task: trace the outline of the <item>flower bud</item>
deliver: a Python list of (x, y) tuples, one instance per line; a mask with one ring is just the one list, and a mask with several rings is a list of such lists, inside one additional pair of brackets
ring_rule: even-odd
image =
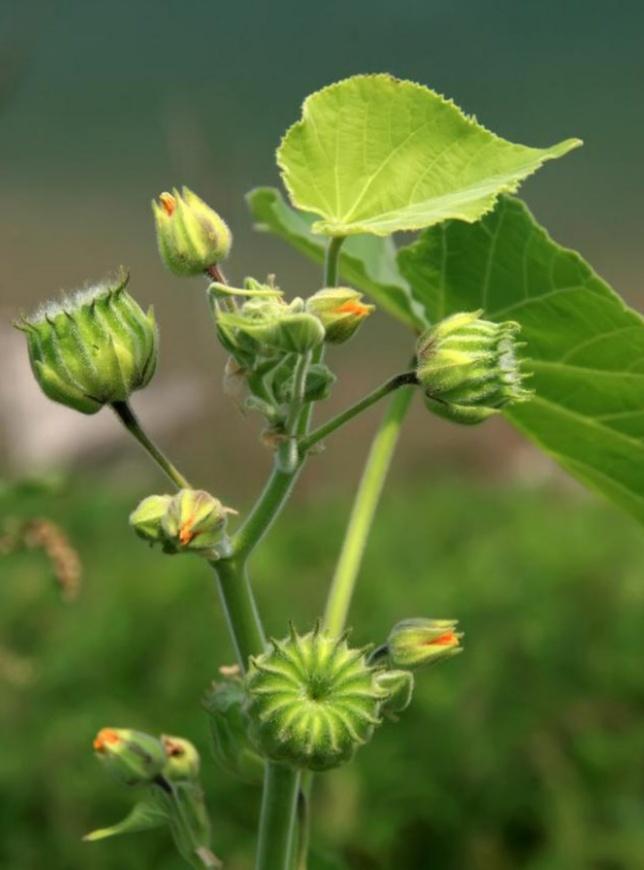
[(97, 413), (103, 405), (128, 399), (131, 393), (147, 385), (156, 368), (158, 336), (152, 308), (145, 313), (126, 290), (127, 276), (119, 283), (104, 283), (75, 293), (58, 302), (49, 302), (33, 315), (22, 319), (16, 326), (26, 334), (30, 359), (34, 374), (44, 393), (53, 400), (87, 414)]
[(139, 785), (152, 783), (161, 773), (167, 760), (163, 745), (158, 739), (145, 733), (129, 729), (103, 728), (97, 735), (93, 743), (94, 750), (98, 758), (117, 779), (128, 785)]
[(168, 509), (173, 496), (167, 495), (153, 495), (143, 499), (134, 511), (130, 514), (129, 523), (139, 537), (151, 543), (159, 542), (163, 535), (161, 521)]
[(460, 644), (462, 634), (455, 631), (457, 620), (441, 620), (422, 618), (412, 618), (400, 622), (391, 630), (387, 642), (387, 650), (390, 664), (394, 668), (406, 668), (411, 669), (452, 656), (462, 651)]
[(521, 385), (526, 376), (516, 356), (516, 351), (519, 346), (515, 338), (520, 329), (519, 324), (512, 321), (497, 323), (480, 319), (481, 311), (455, 314), (441, 321), (424, 333), (419, 340), (417, 351), (418, 363), (417, 374), (419, 382), (425, 391), (427, 407), (439, 415), (458, 423), (473, 424), (481, 422), (507, 405), (528, 400), (533, 394)]
[[(324, 339), (324, 329), (319, 319), (304, 311), (302, 300), (296, 299), (287, 304), (279, 298), (259, 298), (247, 300), (237, 311), (218, 311), (217, 322), (220, 333), (225, 336), (224, 346), (243, 364), (248, 363), (248, 355), (255, 351), (256, 355), (266, 351), (284, 353), (304, 353), (320, 345)], [(236, 354), (241, 351), (240, 357)]]
[[(337, 378), (324, 363), (315, 363), (309, 366), (306, 376), (303, 400), (307, 402), (315, 402), (327, 399)], [(277, 394), (280, 402), (287, 403), (292, 402), (295, 385), (294, 366), (292, 366), (292, 372), (284, 382), (280, 384)]]
[(380, 705), (386, 694), (377, 684), (375, 672), (366, 662), (363, 650), (349, 649), (344, 638), (333, 638), (318, 629), (301, 637), (292, 630), (290, 636), (281, 641), (273, 640), (263, 654), (251, 659), (246, 684), (250, 699), (248, 712), (251, 723), (251, 736), (261, 753), (274, 760), (300, 768), (315, 770), (327, 770), (350, 760), (357, 748), (369, 740), (376, 725), (380, 723), (379, 713)]
[(379, 688), (388, 694), (381, 706), (381, 714), (396, 722), (399, 713), (408, 707), (412, 700), (414, 685), (414, 679), (411, 672), (403, 670), (390, 670), (379, 672), (376, 676), (376, 681)]
[(222, 768), (250, 783), (260, 784), (263, 776), (264, 762), (255, 750), (248, 736), (248, 720), (245, 709), (248, 699), (240, 678), (232, 678), (219, 683), (214, 683), (204, 697), (204, 706), (208, 714), (212, 738), (213, 751), (215, 758)]
[(199, 778), (200, 766), (200, 759), (198, 751), (190, 741), (180, 737), (162, 735), (161, 740), (167, 759), (163, 769), (163, 775), (172, 782), (185, 781), (195, 781)]
[(362, 294), (349, 288), (341, 287), (321, 289), (306, 301), (306, 310), (320, 319), (325, 331), (325, 341), (332, 344), (340, 344), (350, 339), (358, 329), (364, 319), (375, 310), (375, 306), (362, 303)]
[(172, 552), (192, 551), (210, 558), (217, 555), (218, 548), (227, 546), (224, 533), (228, 514), (236, 512), (232, 509), (224, 507), (220, 501), (208, 493), (202, 490), (182, 489), (172, 497), (165, 512), (160, 521), (163, 540), (168, 550)]
[(156, 227), (158, 246), (161, 258), (168, 269), (179, 276), (188, 276), (200, 274), (228, 257), (232, 242), (231, 232), (223, 219), (200, 198), (185, 186), (180, 194), (176, 188), (172, 193), (163, 192), (152, 204)]

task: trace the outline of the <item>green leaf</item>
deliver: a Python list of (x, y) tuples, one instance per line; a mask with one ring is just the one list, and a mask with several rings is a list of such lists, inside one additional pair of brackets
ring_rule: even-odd
[[(342, 247), (340, 255), (340, 274), (350, 285), (367, 293), (373, 298), (379, 307), (414, 329), (424, 329), (425, 323), (422, 307), (414, 301), (406, 281), (398, 271), (395, 248), (391, 239), (365, 235), (348, 238)], [(310, 214), (296, 211), (287, 204), (279, 191), (273, 188), (258, 188), (247, 194), (247, 202), (259, 229), (273, 233), (316, 262), (323, 262), (326, 245), (325, 239), (312, 233), (310, 228), (315, 218)]]
[(546, 149), (531, 148), (509, 142), (489, 132), (452, 103), (424, 86), (382, 74), (355, 76), (318, 91), (305, 99), (301, 119), (288, 130), (277, 152), (277, 161), (293, 205), (323, 217), (312, 226), (313, 232), (336, 236), (370, 233), (383, 237), (397, 231), (420, 229), (454, 218), (473, 223), (491, 209), (499, 193), (516, 191), (521, 181), (538, 169), (544, 161), (562, 156), (582, 143), (573, 138)]
[(84, 836), (83, 841), (92, 842), (115, 836), (147, 830), (163, 826), (168, 820), (168, 814), (160, 804), (151, 790), (147, 796), (136, 803), (128, 815), (120, 822), (108, 827), (96, 830)]
[(425, 231), (415, 243), (399, 252), (399, 266), (432, 320), (456, 311), (482, 308), (491, 320), (517, 320), (522, 326), (522, 337), (526, 342), (527, 366), (535, 373), (530, 385), (537, 391), (534, 400), (505, 411), (511, 421), (582, 482), (600, 491), (644, 521), (644, 319), (622, 301), (576, 252), (558, 246), (536, 222), (521, 200), (504, 196), (495, 211), (473, 226), (455, 220)]

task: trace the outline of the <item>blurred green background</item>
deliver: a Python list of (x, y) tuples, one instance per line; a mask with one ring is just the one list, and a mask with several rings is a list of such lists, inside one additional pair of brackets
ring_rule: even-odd
[[(0, 866), (18, 869), (181, 867), (165, 835), (153, 833), (93, 846), (81, 845), (80, 835), (125, 813), (128, 796), (107, 781), (89, 752), (92, 736), (105, 723), (186, 734), (202, 749), (217, 850), (234, 870), (249, 867), (258, 795), (217, 770), (208, 757), (206, 724), (197, 701), (219, 665), (233, 657), (210, 577), (197, 560), (160, 558), (131, 537), (125, 518), (139, 498), (164, 485), (106, 411), (90, 419), (50, 404), (32, 383), (22, 339), (8, 325), (20, 310), (128, 265), (135, 297), (156, 307), (162, 330), (162, 360), (153, 384), (133, 404), (188, 476), (243, 511), (259, 488), (270, 460), (258, 441), (259, 420), (239, 416), (221, 396), (222, 351), (214, 344), (199, 281), (180, 281), (164, 272), (156, 254), (148, 201), (161, 190), (186, 182), (226, 215), (237, 239), (227, 272), (233, 280), (274, 272), (288, 294), (313, 292), (320, 282), (318, 271), (270, 238), (253, 233), (242, 198), (250, 187), (278, 183), (272, 152), (308, 92), (351, 73), (384, 70), (421, 81), (448, 95), (497, 134), (536, 146), (576, 135), (586, 140), (583, 150), (543, 170), (522, 188), (529, 204), (558, 241), (576, 248), (636, 307), (644, 308), (640, 280), (643, 269), (642, 144), (644, 137), (644, 7), (638, 2), (494, 2), (467, 0), (325, 3), (195, 0), (113, 0), (108, 4), (74, 0), (0, 0), (0, 256), (0, 472), (4, 479), (62, 472), (61, 484), (4, 490), (0, 503), (0, 778)], [(369, 548), (352, 619), (356, 642), (381, 639), (395, 620), (414, 614), (459, 617), (467, 634), (466, 654), (420, 677), (416, 701), (397, 726), (386, 726), (350, 767), (319, 778), (314, 867), (575, 870), (630, 870), (644, 866), (643, 536), (629, 517), (583, 493), (500, 420), (467, 432), (428, 417), (420, 405), (412, 413)], [(379, 415), (375, 410), (332, 439), (324, 456), (312, 459), (290, 507), (255, 562), (256, 588), (272, 631), (280, 633), (291, 615), (305, 628), (321, 608), (368, 438)], [(330, 413), (398, 368), (409, 353), (410, 339), (400, 327), (377, 314), (353, 343), (332, 355), (340, 381), (322, 414)], [(11, 551), (11, 531), (40, 516), (63, 526), (84, 563), (79, 599), (62, 602), (43, 553)]]

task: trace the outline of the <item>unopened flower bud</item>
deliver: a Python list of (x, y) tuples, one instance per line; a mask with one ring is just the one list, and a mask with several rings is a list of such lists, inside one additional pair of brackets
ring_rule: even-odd
[(318, 629), (301, 637), (292, 630), (290, 636), (280, 641), (272, 640), (267, 651), (251, 660), (246, 684), (250, 699), (248, 711), (251, 722), (251, 735), (261, 753), (270, 758), (300, 768), (323, 771), (349, 761), (358, 747), (369, 740), (376, 725), (380, 723), (379, 710), (386, 693), (377, 684), (375, 670), (367, 664), (363, 650), (350, 649), (343, 638), (333, 638)]
[(441, 321), (424, 333), (419, 340), (417, 351), (418, 363), (417, 374), (419, 382), (425, 391), (427, 404), (430, 410), (455, 422), (473, 424), (481, 422), (507, 405), (528, 400), (533, 393), (522, 386), (526, 376), (516, 355), (517, 347), (516, 336), (520, 329), (519, 324), (512, 321), (497, 323), (481, 319), (482, 311), (455, 314)]
[(395, 721), (400, 713), (408, 707), (412, 700), (414, 685), (414, 679), (411, 671), (401, 670), (388, 670), (377, 673), (376, 680), (378, 687), (388, 694), (381, 706), (381, 711), (384, 716)]
[(93, 743), (93, 747), (98, 758), (118, 780), (132, 786), (151, 783), (160, 775), (167, 761), (167, 756), (161, 741), (151, 735), (130, 729), (103, 728), (97, 735)]
[(222, 218), (199, 197), (186, 187), (183, 187), (181, 193), (175, 188), (172, 193), (162, 193), (152, 204), (156, 227), (158, 245), (161, 258), (168, 269), (177, 275), (188, 276), (200, 274), (228, 257), (232, 242), (231, 232)]
[[(337, 378), (324, 363), (315, 363), (310, 365), (307, 371), (303, 398), (305, 402), (315, 402), (327, 399)], [(292, 401), (295, 387), (294, 370), (280, 386), (277, 396), (281, 402), (287, 403)]]
[(152, 308), (146, 314), (126, 291), (127, 277), (118, 282), (101, 284), (72, 294), (59, 302), (49, 302), (33, 315), (23, 319), (15, 325), (26, 334), (30, 359), (34, 374), (44, 393), (53, 400), (87, 414), (97, 413), (105, 404), (127, 400), (131, 393), (147, 385), (156, 368), (158, 336)]
[(228, 515), (236, 512), (226, 507), (216, 498), (202, 490), (182, 489), (171, 498), (166, 511), (161, 520), (161, 529), (164, 542), (168, 548), (175, 552), (189, 551), (212, 557), (216, 555), (219, 547), (226, 545), (224, 533)]
[(460, 643), (463, 634), (456, 632), (457, 620), (441, 620), (422, 618), (412, 618), (400, 622), (391, 630), (387, 642), (388, 659), (393, 668), (405, 668), (412, 669), (453, 656), (462, 650)]
[(215, 758), (222, 768), (248, 782), (260, 784), (263, 776), (264, 761), (254, 748), (248, 736), (248, 720), (245, 710), (248, 698), (241, 679), (233, 677), (222, 682), (214, 683), (205, 695), (203, 703), (208, 714), (212, 737), (213, 751)]
[(153, 495), (143, 499), (129, 517), (129, 523), (138, 536), (151, 543), (159, 542), (163, 535), (161, 521), (168, 509), (173, 496), (167, 495)]
[(355, 290), (343, 287), (321, 289), (306, 301), (306, 310), (320, 319), (325, 331), (325, 341), (332, 344), (340, 344), (350, 339), (366, 317), (374, 311), (375, 306), (361, 302), (363, 295)]
[[(243, 364), (254, 348), (257, 354), (265, 350), (283, 353), (304, 353), (319, 346), (324, 341), (324, 329), (319, 319), (305, 311), (301, 300), (296, 299), (288, 305), (279, 298), (260, 298), (247, 300), (237, 311), (221, 311), (216, 315), (220, 333), (225, 336), (225, 345)], [(242, 352), (239, 357), (235, 352), (238, 348)], [(253, 344), (248, 344), (249, 338)]]
[(166, 754), (166, 762), (163, 769), (163, 775), (172, 782), (183, 781), (195, 781), (199, 778), (200, 766), (200, 759), (198, 751), (190, 741), (180, 737), (162, 735), (161, 742)]

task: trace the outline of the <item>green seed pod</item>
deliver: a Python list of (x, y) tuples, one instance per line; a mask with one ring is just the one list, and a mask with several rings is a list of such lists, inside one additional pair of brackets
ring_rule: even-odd
[(350, 339), (355, 333), (365, 318), (375, 310), (375, 306), (362, 303), (363, 295), (355, 290), (343, 287), (321, 289), (306, 301), (306, 310), (320, 319), (325, 331), (325, 341), (332, 344), (340, 344)]
[(248, 699), (241, 678), (232, 678), (219, 683), (214, 683), (204, 697), (204, 706), (208, 714), (212, 738), (213, 753), (217, 761), (223, 769), (250, 783), (260, 784), (263, 778), (264, 762), (253, 747), (248, 735), (248, 718), (245, 710)]
[(209, 558), (216, 558), (227, 546), (225, 531), (228, 515), (237, 512), (222, 505), (220, 501), (208, 493), (202, 490), (182, 489), (172, 497), (160, 522), (162, 538), (167, 552), (194, 552)]
[(166, 513), (173, 497), (169, 495), (153, 495), (143, 499), (129, 517), (129, 523), (139, 537), (151, 543), (156, 543), (162, 541), (163, 535), (161, 520)]
[(427, 330), (419, 340), (417, 348), (418, 365), (417, 374), (419, 382), (424, 389), (428, 408), (437, 414), (453, 421), (466, 424), (480, 423), (507, 405), (528, 400), (533, 394), (522, 385), (526, 376), (516, 355), (517, 347), (516, 336), (521, 327), (515, 322), (496, 323), (480, 319), (480, 311), (454, 314)]
[(162, 735), (161, 741), (167, 757), (162, 773), (169, 780), (173, 782), (198, 780), (200, 769), (200, 759), (198, 751), (191, 742), (181, 737)]
[(411, 702), (414, 688), (414, 678), (411, 672), (403, 670), (388, 670), (377, 674), (376, 679), (378, 687), (388, 694), (381, 707), (381, 711), (384, 716), (394, 721), (398, 719), (398, 714), (407, 708)]
[(333, 638), (318, 629), (301, 637), (292, 630), (289, 637), (280, 641), (272, 640), (266, 652), (251, 659), (246, 684), (250, 699), (248, 711), (251, 724), (251, 736), (261, 753), (272, 759), (300, 768), (315, 770), (327, 770), (350, 760), (357, 748), (369, 740), (376, 725), (380, 723), (379, 710), (386, 693), (378, 686), (374, 670), (366, 662), (363, 650), (349, 649), (344, 638)]
[(26, 334), (30, 359), (34, 374), (44, 393), (53, 400), (87, 414), (97, 413), (105, 404), (127, 400), (131, 393), (147, 385), (156, 367), (158, 338), (157, 329), (152, 309), (145, 313), (126, 290), (127, 280), (126, 276), (118, 283), (104, 283), (75, 293), (58, 302), (49, 302), (33, 315), (22, 319), (16, 326)]
[(455, 630), (458, 621), (421, 618), (413, 618), (398, 622), (390, 632), (387, 642), (387, 651), (390, 664), (393, 668), (405, 668), (412, 669), (450, 657), (462, 651), (460, 644), (463, 635)]
[(160, 775), (167, 761), (167, 756), (161, 741), (151, 735), (130, 729), (104, 728), (97, 735), (93, 743), (96, 755), (114, 777), (126, 784), (131, 786), (151, 783)]
[(169, 270), (178, 276), (190, 276), (202, 273), (223, 260), (228, 256), (232, 243), (232, 235), (224, 220), (199, 197), (186, 187), (183, 187), (181, 193), (175, 188), (171, 194), (166, 192), (160, 194), (159, 201), (151, 202), (155, 220), (158, 246), (161, 259)]

